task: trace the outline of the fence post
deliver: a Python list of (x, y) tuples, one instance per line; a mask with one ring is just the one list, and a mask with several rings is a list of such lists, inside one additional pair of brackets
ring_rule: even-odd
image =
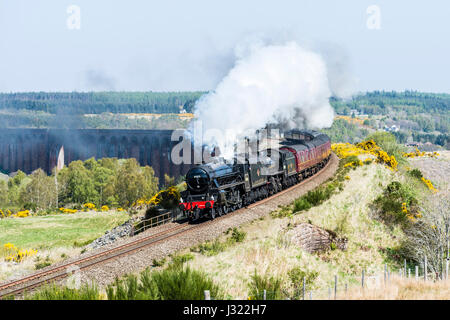
[(309, 295), (310, 300), (312, 300), (312, 290), (311, 292), (310, 290)]
[(419, 268), (416, 264), (415, 269), (415, 279), (418, 280), (419, 276)]
[(407, 266), (406, 259), (404, 259), (404, 276), (406, 279), (407, 270)]
[(386, 286), (387, 276), (387, 264), (385, 264), (384, 271), (384, 283)]
[(345, 285), (345, 292), (347, 295), (348, 286), (347, 282)]
[(331, 289), (332, 288), (328, 287), (328, 297), (329, 301), (331, 298)]
[(334, 294), (334, 298), (336, 301), (337, 297), (337, 290), (338, 280), (337, 275), (335, 275), (335, 279)]
[(427, 281), (427, 258), (425, 255), (424, 262), (424, 281)]
[(266, 300), (266, 291), (264, 288), (263, 296), (263, 300)]
[(446, 280), (448, 280), (449, 266), (449, 258), (447, 258), (446, 261), (446, 267), (445, 276)]
[(387, 276), (388, 274), (388, 282), (390, 282), (390, 270), (389, 267), (387, 271), (388, 271)]
[(210, 291), (209, 290), (205, 290), (204, 292), (205, 300), (211, 300), (210, 295)]
[(305, 296), (306, 284), (306, 279), (307, 278), (303, 277), (303, 300), (305, 300)]
[(411, 271), (409, 267), (408, 270), (408, 280), (411, 276), (411, 272), (409, 271)]
[(362, 274), (361, 281), (362, 289), (364, 289), (364, 270), (362, 270)]

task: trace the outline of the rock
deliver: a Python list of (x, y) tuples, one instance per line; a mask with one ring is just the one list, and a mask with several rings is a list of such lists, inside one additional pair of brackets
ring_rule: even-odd
[(90, 244), (88, 246), (89, 248), (94, 249), (113, 243), (120, 238), (131, 236), (133, 228), (134, 222), (139, 220), (139, 217), (134, 217), (127, 221), (121, 225), (116, 227), (111, 230), (107, 230), (103, 236), (95, 240)]
[(333, 245), (337, 248), (343, 250), (347, 250), (347, 245), (348, 239), (344, 238), (338, 238), (336, 233), (332, 231), (320, 228), (311, 224), (306, 223), (302, 223), (293, 228), (289, 233), (292, 237), (292, 242), (299, 246), (309, 253), (324, 251), (331, 249)]

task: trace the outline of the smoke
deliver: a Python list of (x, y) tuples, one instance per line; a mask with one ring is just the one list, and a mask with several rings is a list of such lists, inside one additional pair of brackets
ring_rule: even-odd
[(90, 90), (94, 89), (99, 90), (103, 90), (114, 91), (116, 86), (116, 83), (115, 79), (109, 76), (103, 72), (98, 70), (93, 70), (91, 69), (86, 72), (86, 81), (87, 87), (91, 89)]
[(320, 43), (317, 49), (326, 63), (330, 88), (333, 95), (341, 98), (348, 99), (354, 94), (355, 94), (359, 81), (352, 72), (352, 68), (348, 54), (344, 48), (334, 43)]
[[(233, 143), (239, 139), (252, 133), (269, 123), (275, 124), (282, 129), (318, 129), (331, 126), (333, 121), (334, 113), (328, 101), (331, 94), (327, 72), (326, 64), (318, 54), (303, 48), (294, 42), (266, 45), (260, 41), (253, 43), (249, 46), (241, 46), (236, 49), (236, 61), (234, 66), (222, 80), (214, 91), (201, 98), (197, 103), (194, 110), (197, 120), (194, 126), (202, 125), (203, 135), (203, 142), (211, 146), (218, 146), (224, 156), (228, 157), (233, 154)], [(212, 132), (219, 133), (214, 135), (209, 134)]]

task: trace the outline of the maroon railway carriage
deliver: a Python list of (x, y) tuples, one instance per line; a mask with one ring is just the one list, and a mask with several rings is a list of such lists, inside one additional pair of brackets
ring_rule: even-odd
[(292, 131), (285, 136), (286, 140), (280, 148), (282, 150), (287, 150), (294, 154), (296, 162), (297, 170), (300, 179), (314, 174), (324, 166), (328, 160), (331, 154), (331, 143), (330, 139), (327, 135), (313, 131)]

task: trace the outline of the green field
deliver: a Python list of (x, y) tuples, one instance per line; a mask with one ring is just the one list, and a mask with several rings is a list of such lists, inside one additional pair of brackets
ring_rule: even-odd
[(81, 212), (71, 215), (58, 215), (40, 216), (24, 218), (10, 218), (0, 220), (0, 245), (2, 246), (6, 243), (11, 243), (20, 248), (41, 250), (59, 247), (70, 247), (78, 245), (97, 238), (107, 231), (128, 220), (128, 214), (124, 212)]

